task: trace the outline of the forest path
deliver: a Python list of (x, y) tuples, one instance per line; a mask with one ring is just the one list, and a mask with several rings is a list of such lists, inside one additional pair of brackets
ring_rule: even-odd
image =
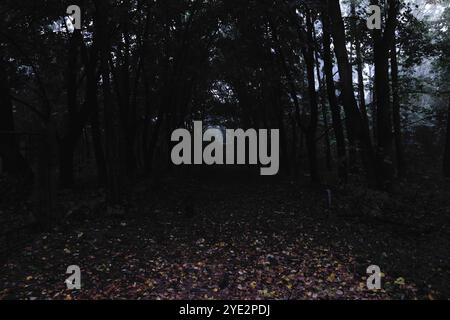
[[(379, 232), (360, 225), (356, 230), (354, 225), (327, 212), (327, 195), (320, 187), (315, 190), (303, 188), (286, 181), (274, 183), (247, 179), (241, 175), (241, 183), (232, 177), (220, 181), (216, 176), (203, 179), (166, 179), (154, 189), (144, 183), (138, 186), (127, 204), (112, 211), (109, 216), (71, 224), (48, 233), (39, 235), (33, 243), (13, 256), (3, 267), (0, 277), (0, 298), (45, 299), (99, 299), (106, 298), (155, 299), (347, 299), (413, 298), (418, 295), (415, 285), (400, 266), (391, 273), (382, 268), (396, 252), (385, 252), (382, 246), (371, 254), (367, 236), (375, 244), (387, 240), (369, 234)], [(382, 291), (369, 291), (366, 286), (366, 268), (373, 264), (379, 264), (383, 270)], [(79, 265), (82, 273), (82, 291), (68, 291), (64, 283), (66, 268), (70, 265)], [(189, 213), (191, 205), (196, 213), (192, 218)], [(369, 254), (360, 254), (365, 247)], [(349, 239), (342, 235), (352, 233)]]

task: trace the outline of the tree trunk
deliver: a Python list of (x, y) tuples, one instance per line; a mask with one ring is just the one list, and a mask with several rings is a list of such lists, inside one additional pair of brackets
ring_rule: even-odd
[(391, 52), (392, 93), (393, 101), (392, 100), (393, 108), (393, 119), (394, 135), (396, 151), (396, 156), (398, 177), (403, 178), (406, 172), (406, 165), (404, 157), (404, 151), (402, 139), (401, 124), (401, 116), (399, 94), (398, 67), (396, 46), (394, 42)]
[(292, 163), (293, 173), (296, 178), (298, 175), (298, 164), (297, 157), (298, 139), (297, 124), (295, 120), (295, 115), (294, 117), (291, 113), (290, 116), (290, 121), (292, 129), (292, 136), (291, 153)]
[[(306, 133), (306, 141), (309, 158), (310, 173), (312, 182), (316, 183), (320, 182), (320, 178), (318, 169), (317, 152), (317, 144), (316, 137), (318, 122), (318, 112), (317, 93), (315, 87), (315, 68), (314, 49), (310, 46), (308, 47), (304, 47), (302, 51), (304, 56), (306, 65), (310, 111), (310, 118)], [(307, 17), (307, 38), (309, 43), (313, 44), (313, 25), (310, 14)]]
[(74, 184), (74, 162), (75, 146), (75, 142), (71, 139), (64, 139), (60, 141), (59, 154), (59, 163), (60, 183), (61, 187), (66, 188), (71, 188)]
[[(99, 60), (98, 33), (99, 32), (95, 31), (93, 43), (89, 55), (86, 46), (83, 46), (83, 55), (86, 68), (87, 79), (86, 84), (85, 106), (89, 111), (91, 127), (91, 133), (95, 158), (97, 169), (97, 177), (99, 185), (103, 186), (106, 182), (106, 168), (105, 157), (102, 140), (99, 115), (100, 112), (98, 99), (99, 83), (99, 74), (97, 70)], [(84, 122), (80, 125), (84, 127)]]
[(8, 79), (4, 62), (0, 58), (0, 155), (2, 159), (3, 171), (10, 174), (23, 177), (32, 181), (33, 175), (31, 167), (27, 161), (20, 152), (18, 144), (14, 133), (15, 128), (14, 124), (13, 107), (10, 95), (10, 89), (8, 85)]
[[(331, 148), (330, 135), (328, 129), (329, 125), (326, 104), (324, 77), (321, 76), (320, 64), (319, 59), (319, 54), (318, 50), (315, 50), (315, 56), (316, 72), (319, 85), (319, 92), (320, 102), (322, 113), (322, 120), (324, 125), (325, 131), (325, 150), (326, 166), (328, 170), (332, 170), (332, 161)], [(314, 27), (313, 29), (313, 40), (317, 45), (320, 49), (320, 45), (317, 42), (316, 32)]]
[[(291, 167), (289, 159), (287, 132), (286, 127), (284, 121), (284, 110), (282, 100), (282, 88), (280, 83), (277, 83), (272, 90), (273, 94), (273, 100), (276, 106), (276, 110), (278, 118), (278, 126), (280, 130), (280, 137), (281, 157), (280, 162), (281, 166), (281, 170), (286, 172), (287, 175), (290, 175)], [(265, 115), (264, 125), (265, 129), (270, 127), (267, 120), (267, 116)]]
[(450, 178), (450, 95), (449, 98), (448, 113), (447, 124), (446, 143), (445, 149), (444, 160), (444, 166), (443, 164), (444, 170), (444, 176), (448, 178)]
[(278, 116), (278, 125), (280, 132), (280, 145), (281, 149), (280, 166), (281, 171), (286, 173), (288, 176), (290, 173), (290, 166), (288, 157), (287, 144), (287, 140), (286, 129), (284, 123), (283, 114), (284, 116), (283, 110), (280, 110)]
[(330, 24), (327, 16), (322, 15), (323, 31), (323, 43), (324, 73), (326, 81), (327, 93), (331, 111), (332, 118), (332, 122), (336, 140), (337, 148), (338, 170), (338, 174), (341, 182), (347, 182), (347, 163), (346, 146), (343, 126), (341, 116), (341, 112), (336, 95), (336, 90), (333, 75), (333, 66), (331, 50), (330, 28)]
[(379, 178), (381, 178), (382, 188), (386, 188), (392, 179), (392, 144), (393, 140), (392, 125), (392, 119), (390, 105), (389, 70), (388, 51), (385, 46), (377, 36), (376, 38), (374, 48), (375, 82), (375, 91), (377, 103), (377, 150), (376, 154)]
[(69, 188), (73, 186), (74, 182), (74, 155), (79, 136), (81, 132), (78, 135), (76, 131), (78, 118), (78, 109), (77, 92), (78, 86), (77, 82), (78, 60), (80, 49), (80, 40), (81, 35), (79, 31), (75, 30), (70, 36), (67, 54), (68, 54), (66, 73), (67, 101), (68, 114), (67, 112), (66, 130), (60, 142), (59, 160), (60, 174), (60, 185), (64, 188)]
[(59, 210), (55, 210), (56, 198), (56, 186), (57, 180), (56, 163), (57, 159), (56, 148), (56, 138), (57, 134), (55, 125), (49, 120), (39, 139), (38, 148), (37, 174), (35, 187), (37, 198), (36, 217), (40, 227), (45, 230), (61, 218), (58, 214)]
[[(118, 71), (113, 73), (115, 75), (114, 80), (119, 105), (121, 126), (124, 134), (124, 141), (125, 145), (121, 146), (125, 152), (125, 164), (129, 178), (135, 175), (137, 164), (135, 152), (136, 124), (136, 105), (131, 100), (131, 78), (132, 66), (130, 63), (130, 49), (131, 51), (129, 24), (129, 17), (126, 13), (130, 7), (130, 0), (125, 0), (122, 7), (127, 8), (121, 18), (121, 35), (123, 38), (123, 42), (119, 48), (120, 56), (117, 63), (120, 65), (114, 70)], [(137, 78), (140, 71), (140, 66), (137, 65), (135, 74)]]
[(356, 1), (352, 0), (351, 5), (351, 12), (353, 17), (352, 26), (353, 30), (352, 31), (355, 37), (354, 41), (355, 43), (355, 48), (356, 60), (358, 83), (358, 97), (359, 107), (364, 124), (369, 127), (369, 124), (367, 112), (367, 108), (365, 100), (365, 92), (363, 70), (363, 61), (361, 49), (361, 41), (360, 32), (357, 27), (356, 22), (357, 17), (356, 12), (356, 7), (355, 2)]
[(107, 182), (106, 186), (107, 194), (107, 202), (109, 206), (119, 202), (121, 195), (121, 179), (120, 152), (118, 136), (118, 129), (114, 119), (118, 119), (116, 110), (112, 98), (109, 61), (110, 51), (110, 47), (108, 31), (108, 19), (109, 6), (107, 0), (100, 0), (96, 2), (96, 9), (98, 17), (97, 22), (97, 30), (99, 38), (100, 58), (100, 67), (102, 79), (102, 85), (104, 108), (105, 144), (106, 167), (107, 175)]
[[(379, 183), (379, 187), (383, 189), (389, 189), (393, 179), (393, 162), (392, 157), (393, 141), (392, 118), (390, 99), (389, 74), (389, 51), (392, 47), (392, 45), (395, 35), (395, 24), (386, 22), (386, 26), (384, 32), (376, 29), (373, 31), (374, 45), (375, 84), (375, 91), (377, 103), (377, 150), (376, 154)], [(389, 0), (389, 14), (388, 21), (395, 19), (396, 11), (392, 12), (395, 7), (395, 0)], [(372, 1), (373, 4), (378, 5), (378, 1)]]
[(97, 170), (98, 181), (99, 185), (104, 185), (106, 181), (106, 168), (104, 152), (102, 142), (101, 132), (100, 128), (99, 113), (98, 102), (94, 104), (95, 109), (92, 110), (91, 127), (91, 132), (93, 143), (95, 158), (96, 162)]
[(362, 156), (368, 180), (370, 186), (378, 187), (376, 169), (374, 159), (375, 159), (369, 129), (363, 122), (361, 115), (358, 108), (353, 89), (352, 69), (349, 62), (346, 46), (345, 30), (340, 7), (339, 0), (328, 0), (331, 23), (331, 28), (334, 41), (334, 46), (342, 88), (343, 101), (345, 114), (349, 124), (350, 134), (358, 139), (358, 142), (361, 148)]

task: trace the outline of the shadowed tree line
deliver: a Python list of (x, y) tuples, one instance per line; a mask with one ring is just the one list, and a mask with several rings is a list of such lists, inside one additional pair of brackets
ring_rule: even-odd
[[(351, 174), (364, 174), (368, 187), (389, 191), (398, 180), (413, 173), (405, 145), (410, 142), (414, 127), (409, 120), (411, 115), (427, 115), (421, 106), (412, 107), (417, 92), (433, 94), (441, 106), (438, 112), (443, 114), (448, 103), (449, 47), (448, 31), (449, 13), (448, 8), (440, 19), (428, 24), (414, 16), (415, 4), (401, 1), (290, 1), (237, 1), (159, 1), (123, 0), (71, 1), (82, 10), (82, 30), (69, 31), (63, 23), (68, 2), (51, 0), (27, 2), (3, 0), (1, 4), (0, 41), (0, 148), (4, 173), (34, 179), (31, 165), (21, 153), (15, 131), (40, 132), (45, 138), (46, 151), (57, 165), (60, 187), (71, 188), (77, 181), (75, 162), (81, 143), (94, 155), (98, 184), (106, 186), (108, 203), (120, 201), (126, 186), (141, 176), (149, 176), (170, 165), (170, 136), (173, 130), (183, 127), (190, 128), (193, 120), (231, 128), (280, 128), (282, 174), (295, 176), (306, 169), (313, 184), (329, 183), (330, 171), (333, 183), (347, 183)], [(444, 144), (435, 162), (444, 154), (443, 175), (450, 176), (450, 125), (448, 121), (428, 121), (442, 132)], [(414, 69), (427, 59), (434, 59), (434, 87), (427, 88), (426, 83), (414, 74)], [(369, 30), (366, 26), (367, 8), (372, 3), (382, 8), (382, 29)]]

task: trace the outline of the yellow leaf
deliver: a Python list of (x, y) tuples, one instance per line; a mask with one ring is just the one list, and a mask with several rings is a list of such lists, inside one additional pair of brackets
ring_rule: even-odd
[(271, 298), (277, 293), (274, 291), (269, 292), (268, 289), (263, 289), (265, 290), (259, 290), (259, 293), (263, 295), (263, 297), (270, 298)]
[(145, 283), (148, 287), (153, 288), (154, 286), (153, 281), (149, 279), (145, 281)]
[(336, 278), (336, 277), (335, 273), (332, 273), (332, 275), (331, 273), (327, 279), (327, 281), (332, 282), (334, 282)]
[(398, 285), (405, 285), (405, 279), (401, 277), (400, 277), (396, 279), (394, 283)]

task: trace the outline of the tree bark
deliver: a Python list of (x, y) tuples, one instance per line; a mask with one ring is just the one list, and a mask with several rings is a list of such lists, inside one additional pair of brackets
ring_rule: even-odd
[(393, 102), (392, 100), (393, 108), (393, 117), (394, 135), (396, 151), (397, 171), (400, 178), (404, 177), (406, 173), (406, 165), (404, 155), (404, 150), (402, 138), (401, 125), (401, 113), (400, 106), (399, 89), (398, 70), (398, 66), (396, 46), (394, 41), (391, 52), (391, 64), (392, 92)]
[(335, 135), (337, 147), (338, 171), (338, 175), (341, 181), (342, 182), (346, 182), (348, 173), (347, 164), (348, 162), (346, 152), (346, 146), (343, 126), (341, 116), (341, 112), (336, 95), (336, 89), (333, 76), (333, 66), (331, 50), (330, 24), (327, 16), (322, 14), (323, 32), (323, 47), (324, 69), (324, 73), (326, 81), (327, 93), (331, 111), (333, 128)]
[(91, 132), (93, 143), (95, 157), (97, 169), (97, 177), (99, 185), (104, 185), (106, 181), (106, 169), (105, 158), (102, 141), (102, 137), (100, 128), (99, 111), (98, 102), (94, 104), (94, 110), (92, 110), (91, 125)]
[[(392, 157), (393, 149), (393, 137), (392, 116), (390, 98), (389, 75), (389, 52), (392, 47), (395, 36), (397, 5), (395, 0), (389, 0), (389, 14), (386, 23), (385, 31), (375, 29), (373, 32), (374, 44), (375, 85), (375, 91), (377, 103), (377, 150), (376, 154), (379, 182), (381, 189), (389, 189), (393, 179), (393, 161)], [(372, 4), (378, 5), (378, 0), (373, 0)]]
[[(331, 148), (330, 135), (328, 129), (329, 125), (328, 121), (328, 117), (326, 103), (324, 77), (321, 76), (320, 64), (319, 59), (319, 49), (315, 51), (315, 55), (316, 73), (319, 85), (319, 95), (322, 114), (322, 119), (324, 126), (325, 130), (325, 150), (326, 166), (328, 170), (332, 170), (332, 159)], [(318, 44), (317, 39), (315, 28), (313, 28), (313, 40), (317, 47), (320, 48), (319, 42)]]
[(446, 143), (444, 157), (444, 166), (443, 164), (444, 172), (444, 176), (448, 178), (450, 178), (450, 95), (448, 98), (449, 102), (448, 107), (447, 129), (446, 138)]
[(328, 0), (329, 15), (331, 20), (331, 28), (333, 36), (335, 53), (337, 59), (343, 98), (344, 110), (349, 124), (350, 134), (358, 139), (369, 184), (372, 187), (378, 187), (374, 153), (371, 139), (369, 129), (364, 123), (358, 108), (353, 89), (352, 69), (349, 63), (348, 55), (346, 45), (345, 29), (342, 16), (339, 0)]
[(360, 32), (357, 27), (356, 22), (357, 17), (356, 12), (356, 7), (355, 2), (356, 1), (352, 0), (351, 4), (352, 22), (352, 28), (353, 28), (352, 32), (354, 36), (356, 60), (357, 71), (358, 83), (358, 97), (359, 107), (362, 117), (364, 124), (369, 127), (369, 123), (368, 119), (366, 102), (365, 99), (365, 92), (363, 70), (363, 61), (361, 49), (361, 41)]
[[(99, 82), (98, 64), (99, 58), (98, 38), (97, 33), (94, 36), (94, 40), (89, 55), (86, 46), (83, 46), (83, 54), (87, 77), (86, 88), (85, 107), (87, 107), (90, 118), (92, 139), (95, 158), (97, 169), (97, 176), (99, 185), (104, 185), (106, 181), (106, 170), (105, 157), (102, 142), (102, 137), (99, 116), (99, 104), (98, 100)], [(85, 127), (83, 118), (81, 126)]]
[(96, 2), (97, 18), (97, 30), (99, 37), (100, 61), (100, 67), (102, 79), (102, 85), (104, 109), (105, 143), (106, 168), (107, 174), (107, 182), (106, 186), (107, 194), (107, 201), (108, 205), (112, 205), (118, 203), (121, 197), (121, 185), (122, 181), (121, 176), (120, 155), (120, 151), (117, 126), (113, 120), (118, 119), (116, 109), (112, 99), (109, 61), (110, 53), (110, 47), (108, 31), (108, 19), (109, 5), (107, 0), (99, 0)]
[[(68, 110), (67, 129), (60, 141), (60, 148), (59, 153), (60, 163), (60, 183), (62, 187), (71, 188), (75, 182), (74, 169), (74, 157), (76, 148), (84, 129), (92, 114), (97, 109), (98, 77), (97, 72), (98, 58), (97, 35), (94, 35), (94, 40), (89, 54), (80, 32), (81, 31), (75, 30), (69, 41), (67, 72), (67, 102)], [(80, 56), (84, 65), (86, 73), (86, 79), (85, 101), (79, 108), (78, 95), (78, 81), (77, 70), (79, 67), (79, 61)]]
[(10, 93), (9, 83), (3, 59), (0, 59), (0, 155), (2, 158), (3, 171), (17, 176), (23, 176), (24, 178), (32, 180), (33, 176), (32, 170), (28, 162), (20, 152), (16, 136), (14, 133), (15, 127), (14, 123), (13, 108)]
[(66, 125), (66, 131), (60, 141), (59, 155), (60, 177), (60, 185), (64, 188), (69, 188), (73, 186), (74, 182), (74, 155), (77, 142), (81, 132), (77, 133), (76, 131), (78, 118), (78, 109), (77, 92), (78, 86), (77, 82), (78, 60), (80, 49), (80, 39), (81, 35), (79, 31), (75, 30), (72, 35), (70, 35), (67, 53), (68, 55), (66, 73), (67, 101), (67, 107), (68, 109)]
[[(120, 147), (125, 150), (125, 164), (128, 176), (132, 177), (136, 173), (137, 165), (135, 151), (136, 125), (136, 104), (132, 103), (131, 80), (132, 66), (130, 62), (131, 40), (130, 38), (129, 17), (127, 13), (130, 9), (130, 1), (126, 0), (122, 2), (124, 10), (120, 20), (121, 34), (123, 39), (120, 43), (118, 52), (119, 52), (117, 67), (113, 68), (112, 62), (110, 62), (110, 66), (113, 70), (115, 89), (117, 95), (120, 115), (120, 121), (124, 137), (124, 145)], [(140, 72), (140, 63), (135, 69), (135, 75), (138, 79)]]
[[(320, 182), (320, 178), (318, 169), (317, 152), (317, 144), (316, 137), (318, 122), (318, 112), (317, 93), (315, 87), (315, 67), (314, 50), (312, 46), (307, 46), (302, 49), (306, 65), (310, 111), (310, 117), (306, 133), (306, 143), (307, 147), (311, 178), (312, 182), (316, 183)], [(313, 44), (313, 22), (309, 13), (307, 16), (307, 38), (309, 43)]]

